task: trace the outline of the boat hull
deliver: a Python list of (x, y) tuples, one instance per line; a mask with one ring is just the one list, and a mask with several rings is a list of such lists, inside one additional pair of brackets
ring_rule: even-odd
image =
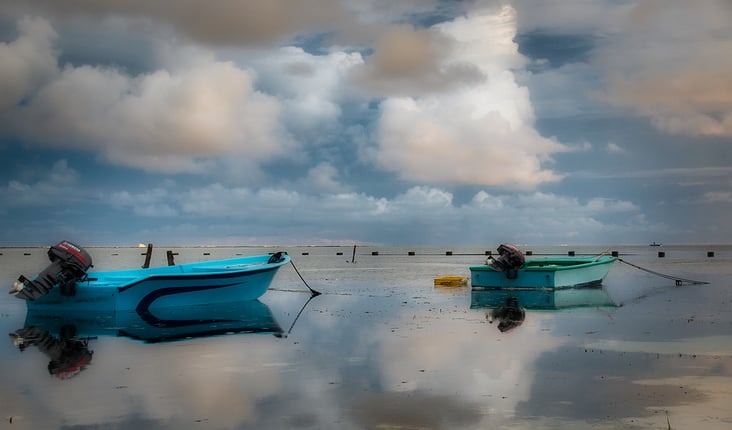
[(495, 271), (491, 266), (485, 265), (470, 267), (472, 289), (501, 289), (505, 288), (520, 289), (550, 289), (599, 287), (616, 258), (604, 256), (599, 258), (586, 258), (564, 257), (532, 260), (526, 263), (522, 268), (512, 272)]
[(26, 301), (28, 309), (62, 309), (107, 311), (111, 310), (144, 312), (173, 307), (223, 303), (231, 301), (255, 300), (262, 296), (267, 290), (279, 267), (289, 262), (289, 257), (285, 253), (280, 261), (268, 262), (270, 256), (266, 255), (153, 268), (102, 272), (89, 272), (87, 280), (76, 284), (76, 294), (69, 296), (62, 295), (59, 288), (53, 288), (48, 294), (33, 301)]

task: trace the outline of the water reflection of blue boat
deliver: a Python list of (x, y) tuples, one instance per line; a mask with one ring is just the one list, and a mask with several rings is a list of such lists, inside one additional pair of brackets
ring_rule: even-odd
[(557, 289), (536, 289), (532, 290), (505, 288), (507, 289), (471, 290), (471, 308), (493, 308), (506, 306), (507, 301), (515, 300), (519, 307), (527, 309), (548, 310), (578, 307), (612, 307), (617, 306), (604, 288), (579, 288)]
[(25, 327), (35, 327), (65, 337), (85, 338), (104, 336), (120, 336), (151, 343), (237, 333), (264, 333), (281, 334), (282, 330), (267, 306), (258, 300), (248, 300), (212, 305), (205, 305), (171, 308), (162, 308), (153, 312), (121, 311), (113, 312), (30, 310), (26, 314)]
[(89, 345), (90, 341), (101, 336), (124, 337), (147, 343), (166, 342), (221, 335), (248, 333), (269, 333), (282, 337), (283, 331), (266, 305), (256, 299), (222, 304), (193, 306), (185, 308), (166, 308), (153, 312), (124, 311), (110, 312), (80, 310), (44, 310), (32, 309), (27, 312), (24, 326), (9, 335), (13, 343), (21, 352), (29, 347), (34, 346), (49, 358), (48, 369), (50, 374), (60, 379), (67, 379), (81, 372), (91, 363), (93, 352)]

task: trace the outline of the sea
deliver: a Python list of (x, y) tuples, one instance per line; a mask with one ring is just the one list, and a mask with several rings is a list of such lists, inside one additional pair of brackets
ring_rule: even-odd
[[(603, 298), (593, 302), (553, 304), (537, 308), (519, 298), (520, 318), (501, 328), (494, 311), (501, 304), (464, 284), (436, 285), (435, 279), (446, 276), (469, 277), (469, 266), (484, 264), (488, 250), (496, 256), (496, 245), (482, 247), (399, 247), (359, 246), (277, 247), (154, 247), (151, 265), (167, 265), (167, 251), (172, 251), (176, 264), (285, 251), (292, 257), (292, 265), (281, 266), (269, 290), (259, 300), (199, 310), (179, 309), (167, 318), (182, 322), (176, 336), (160, 335), (158, 326), (113, 314), (97, 315), (71, 312), (63, 316), (27, 314), (25, 303), (9, 294), (0, 294), (0, 330), (8, 335), (0, 344), (0, 429), (644, 429), (731, 429), (732, 419), (732, 245), (672, 246), (518, 246), (532, 258), (550, 255), (619, 255), (599, 290)], [(48, 266), (47, 248), (0, 248), (0, 285), (7, 290), (18, 275), (34, 276)], [(88, 247), (96, 270), (140, 268), (146, 250), (135, 247)]]

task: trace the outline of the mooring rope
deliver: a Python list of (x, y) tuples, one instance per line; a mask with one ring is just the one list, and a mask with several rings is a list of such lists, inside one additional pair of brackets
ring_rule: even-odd
[(673, 280), (675, 281), (676, 286), (681, 286), (687, 283), (693, 285), (709, 284), (709, 282), (703, 281), (693, 280), (687, 279), (665, 274), (660, 273), (637, 265), (626, 261), (618, 257), (618, 261), (629, 265), (638, 269), (654, 275)]
[(313, 296), (316, 296), (321, 294), (320, 292), (315, 290), (308, 285), (308, 284), (302, 276), (292, 260), (291, 258), (291, 264), (297, 274)]

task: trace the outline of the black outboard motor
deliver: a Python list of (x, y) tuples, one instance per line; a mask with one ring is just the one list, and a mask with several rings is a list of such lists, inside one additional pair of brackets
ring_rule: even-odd
[(486, 264), (492, 267), (494, 270), (499, 271), (507, 272), (507, 277), (509, 273), (514, 272), (525, 264), (525, 259), (520, 250), (514, 246), (509, 244), (502, 244), (497, 248), (499, 255), (498, 259), (489, 258)]
[(33, 300), (47, 294), (53, 287), (58, 285), (61, 294), (70, 296), (76, 294), (76, 282), (86, 279), (86, 271), (93, 265), (91, 257), (84, 248), (67, 241), (63, 241), (49, 248), (48, 254), (51, 264), (38, 275), (35, 279), (31, 280), (22, 275), (14, 282), (10, 294), (15, 293), (17, 298), (29, 300)]

